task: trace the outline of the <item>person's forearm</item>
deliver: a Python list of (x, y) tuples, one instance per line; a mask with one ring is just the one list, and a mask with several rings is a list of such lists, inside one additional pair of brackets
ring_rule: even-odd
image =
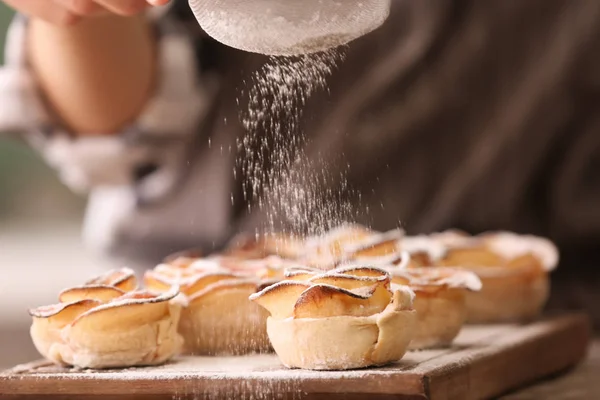
[(79, 134), (110, 134), (116, 132), (138, 115), (150, 96), (154, 85), (156, 66), (155, 41), (148, 23), (141, 17), (128, 18), (113, 16), (90, 18), (71, 26), (56, 26), (34, 19), (30, 23), (28, 41), (29, 58), (50, 107), (65, 126)]

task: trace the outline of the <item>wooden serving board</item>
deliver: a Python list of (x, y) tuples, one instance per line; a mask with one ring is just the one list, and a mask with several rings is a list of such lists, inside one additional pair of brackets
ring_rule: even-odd
[(0, 374), (0, 397), (14, 399), (174, 399), (250, 399), (254, 400), (287, 399), (476, 399), (493, 397), (548, 375), (564, 370), (584, 358), (590, 339), (590, 325), (585, 315), (576, 314), (543, 319), (526, 325), (471, 326), (464, 329), (452, 348), (408, 353), (401, 362), (387, 367), (350, 371), (336, 371), (322, 372), (284, 369), (275, 355), (256, 355), (240, 357), (183, 357), (161, 367), (134, 368), (123, 370), (93, 371), (66, 369), (39, 362), (19, 366)]

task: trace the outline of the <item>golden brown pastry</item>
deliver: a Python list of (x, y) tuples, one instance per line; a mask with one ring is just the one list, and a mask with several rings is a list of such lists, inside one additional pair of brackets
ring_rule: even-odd
[(261, 260), (271, 256), (276, 256), (290, 262), (294, 261), (302, 265), (327, 270), (334, 268), (338, 265), (349, 260), (358, 260), (364, 257), (371, 257), (376, 254), (383, 255), (397, 253), (398, 249), (398, 240), (404, 236), (404, 232), (398, 229), (383, 233), (377, 232), (357, 224), (344, 224), (323, 234), (305, 238), (283, 234), (267, 234), (260, 236), (240, 235), (233, 239), (222, 256), (229, 258), (248, 260)]
[(178, 263), (162, 264), (145, 274), (144, 280), (147, 287), (154, 292), (163, 292), (168, 290), (174, 285), (178, 285), (187, 302), (183, 310), (178, 330), (184, 338), (185, 352), (191, 354), (241, 354), (270, 351), (270, 346), (266, 331), (266, 320), (268, 313), (262, 308), (248, 300), (249, 296), (283, 274), (282, 266), (287, 264), (276, 256), (261, 260), (248, 260), (232, 257), (215, 257), (193, 260), (187, 263)]
[(457, 230), (430, 235), (431, 245), (430, 249), (443, 247), (443, 253), (428, 251), (437, 255), (431, 259), (431, 265), (458, 267), (477, 273), (482, 282), (482, 290), (478, 292), (467, 292), (468, 323), (506, 322), (527, 320), (536, 317), (542, 310), (549, 296), (549, 272), (556, 267), (558, 260), (558, 250), (549, 240), (537, 237), (506, 232), (488, 233), (477, 236), (469, 236)]
[(409, 269), (395, 268), (389, 269), (393, 283), (409, 286), (415, 293), (414, 308), (417, 312), (417, 328), (415, 336), (408, 349), (423, 349), (449, 346), (459, 333), (467, 317), (467, 306), (466, 299), (470, 291), (475, 292), (481, 290), (481, 281), (474, 273), (458, 269), (434, 267), (430, 268), (413, 268)]
[(241, 259), (262, 259), (271, 256), (277, 256), (286, 259), (297, 259), (301, 257), (304, 252), (305, 245), (305, 240), (296, 236), (284, 234), (267, 234), (260, 236), (244, 234), (240, 234), (232, 239), (223, 255)]
[(410, 261), (408, 267), (412, 268), (417, 267), (428, 267), (438, 265), (438, 262), (446, 255), (447, 251), (446, 246), (438, 241), (434, 240), (429, 235), (419, 235), (417, 236), (406, 236), (401, 239), (399, 243), (400, 249), (410, 254)]
[(331, 269), (336, 267), (351, 260), (359, 261), (364, 258), (394, 254), (399, 251), (398, 241), (405, 233), (401, 230), (394, 230), (384, 233), (376, 232), (359, 225), (343, 225), (338, 228), (331, 230), (327, 234), (307, 239), (303, 257), (297, 261), (309, 266), (325, 270)]
[(390, 292), (390, 276), (384, 270), (367, 267), (347, 268), (342, 272), (335, 270), (322, 274), (310, 269), (303, 270), (297, 269), (288, 274), (288, 279), (272, 285), (253, 295), (251, 299), (269, 311), (270, 315), (267, 321), (267, 331), (272, 344), (282, 363), (287, 367), (320, 370), (342, 370), (382, 365), (397, 361), (403, 357), (415, 330), (416, 314), (412, 307), (413, 294), (407, 287), (400, 287)]
[(42, 355), (55, 363), (83, 368), (111, 368), (162, 364), (178, 353), (183, 341), (177, 330), (181, 307), (174, 299), (178, 294), (178, 289), (174, 287), (162, 295), (156, 296), (147, 292), (135, 290), (137, 285), (131, 269), (117, 270), (93, 280), (83, 286), (65, 290), (59, 295), (61, 303), (30, 310), (33, 321), (30, 332), (35, 346)]
[[(458, 334), (467, 317), (466, 297), (469, 290), (480, 290), (481, 282), (475, 274), (458, 269), (438, 268), (416, 269), (419, 265), (430, 265), (430, 261), (445, 254), (445, 250), (440, 251), (441, 245), (437, 249), (429, 244), (432, 240), (426, 237), (403, 238), (393, 237), (386, 239), (389, 234), (382, 234), (361, 243), (358, 247), (366, 250), (354, 252), (351, 260), (345, 262), (341, 268), (342, 274), (345, 268), (352, 268), (358, 265), (367, 265), (382, 268), (392, 275), (394, 283), (409, 286), (416, 294), (414, 307), (417, 312), (417, 331), (409, 349), (419, 349), (448, 346)], [(402, 245), (413, 252), (415, 259), (411, 258), (408, 251), (399, 251)], [(372, 244), (368, 245), (369, 240)]]

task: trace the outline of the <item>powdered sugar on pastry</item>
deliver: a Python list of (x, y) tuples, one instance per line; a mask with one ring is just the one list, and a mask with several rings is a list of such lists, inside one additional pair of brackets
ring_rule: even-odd
[(481, 291), (476, 293), (472, 292), (467, 293), (468, 320), (472, 323), (518, 321), (527, 320), (539, 315), (549, 296), (550, 287), (549, 272), (555, 268), (558, 262), (558, 250), (549, 240), (529, 235), (520, 235), (508, 232), (490, 232), (472, 237), (460, 232), (451, 231), (432, 235), (432, 239), (447, 247), (449, 253), (437, 262), (454, 267), (459, 267), (475, 272), (482, 281), (483, 286)]
[(431, 261), (434, 263), (444, 257), (447, 251), (447, 247), (443, 244), (425, 235), (421, 235), (417, 236), (405, 236), (401, 241), (401, 246), (402, 250), (406, 251), (410, 254), (422, 253), (426, 253)]
[(231, 255), (217, 255), (206, 258), (188, 258), (183, 266), (166, 263), (145, 274), (145, 283), (150, 289), (157, 292), (165, 291), (172, 285), (180, 285), (186, 301), (179, 326), (179, 332), (183, 335), (185, 344), (184, 351), (189, 354), (244, 354), (252, 352), (264, 352), (270, 350), (266, 329), (267, 312), (247, 299), (263, 285), (264, 279), (269, 279), (276, 274), (272, 266), (277, 264), (276, 259), (246, 259)]
[(459, 333), (467, 317), (466, 296), (468, 292), (480, 290), (482, 286), (480, 280), (474, 273), (457, 269), (430, 267), (432, 268), (390, 269), (394, 283), (408, 285), (415, 293), (414, 307), (417, 312), (418, 323), (415, 336), (409, 347), (411, 349), (419, 349), (448, 346)]
[(31, 335), (36, 348), (48, 359), (56, 363), (76, 366), (82, 368), (102, 368), (125, 367), (140, 365), (153, 365), (163, 363), (178, 353), (183, 340), (176, 331), (181, 307), (174, 299), (179, 293), (177, 286), (159, 296), (144, 291), (126, 291), (116, 288), (133, 288), (138, 286), (135, 277), (126, 270), (110, 272), (103, 276), (90, 281), (93, 285), (66, 290), (61, 293), (62, 299), (73, 298), (74, 302), (44, 307), (29, 311), (33, 318)]
[(544, 268), (548, 271), (554, 270), (558, 264), (559, 258), (559, 254), (555, 245), (548, 239), (530, 235), (519, 235), (509, 232), (490, 232), (481, 236), (487, 247), (509, 259), (513, 259), (518, 257), (530, 253), (539, 259)]
[(392, 276), (394, 281), (399, 282), (410, 287), (442, 287), (464, 289), (472, 291), (479, 291), (482, 287), (481, 280), (474, 273), (467, 271), (458, 269), (439, 267), (401, 269), (393, 268), (388, 270)]
[(414, 332), (415, 313), (412, 309), (413, 294), (407, 287), (389, 292), (390, 278), (385, 271), (367, 267), (357, 267), (331, 271), (325, 274), (314, 274), (308, 270), (300, 272), (304, 281), (285, 281), (267, 288), (251, 297), (251, 299), (266, 308), (271, 314), (267, 321), (267, 330), (272, 343), (283, 364), (289, 367), (321, 370), (361, 368), (374, 365), (380, 365), (399, 360), (404, 354)]

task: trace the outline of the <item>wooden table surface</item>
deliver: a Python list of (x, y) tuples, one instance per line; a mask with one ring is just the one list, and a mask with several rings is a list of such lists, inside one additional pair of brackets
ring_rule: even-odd
[(600, 337), (596, 337), (592, 344), (585, 360), (574, 368), (554, 376), (515, 391), (502, 397), (503, 400), (543, 400), (547, 399), (560, 400), (577, 400), (600, 399)]

